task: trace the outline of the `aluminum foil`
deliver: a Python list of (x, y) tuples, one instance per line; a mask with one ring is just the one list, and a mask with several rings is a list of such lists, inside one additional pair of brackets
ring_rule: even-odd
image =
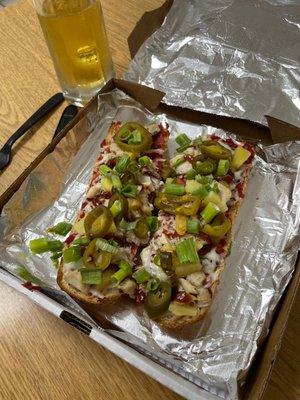
[[(292, 274), (299, 245), (300, 195), (300, 141), (262, 147), (263, 158), (256, 156), (252, 170), (247, 193), (234, 226), (234, 238), (231, 253), (226, 262), (226, 268), (221, 278), (220, 287), (208, 314), (203, 322), (174, 333), (163, 331), (153, 322), (146, 318), (141, 309), (128, 300), (113, 306), (101, 308), (96, 312), (88, 307), (84, 308), (101, 327), (111, 334), (173, 370), (200, 386), (223, 398), (236, 399), (238, 386), (242, 383), (252, 361), (260, 341), (266, 335), (272, 314)], [(223, 137), (235, 137), (213, 127), (192, 124), (170, 118), (166, 115), (154, 115), (118, 90), (99, 96), (99, 106), (90, 111), (77, 127), (72, 130), (29, 176), (5, 207), (0, 222), (0, 264), (14, 275), (18, 265), (24, 266), (33, 274), (43, 281), (52, 298), (61, 293), (56, 283), (56, 272), (47, 255), (31, 255), (28, 250), (28, 244), (31, 239), (44, 235), (44, 230), (62, 220), (74, 220), (89, 180), (89, 176), (98, 153), (100, 141), (106, 136), (109, 125), (114, 120), (126, 121), (133, 120), (143, 123), (158, 122), (168, 122), (171, 132), (170, 153), (174, 152), (174, 139), (178, 132), (185, 132), (192, 138), (202, 134), (215, 133)]]
[(167, 104), (176, 105), (212, 113), (244, 118), (265, 124), (265, 115), (273, 116), (300, 127), (300, 54), (299, 50), (300, 34), (300, 17), (299, 0), (175, 0), (161, 28), (145, 41), (132, 61), (126, 74), (126, 78), (163, 91), (166, 95), (164, 100)]

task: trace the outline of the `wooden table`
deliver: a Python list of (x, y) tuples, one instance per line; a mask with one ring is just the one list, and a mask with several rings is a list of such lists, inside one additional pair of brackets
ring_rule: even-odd
[[(4, 400), (16, 399), (21, 400), (58, 400), (62, 399), (83, 400), (103, 399), (116, 400), (122, 398), (130, 400), (179, 399), (178, 396), (110, 353), (81, 333), (45, 311), (14, 290), (0, 283), (0, 398)], [(24, 0), (19, 3), (2, 10), (0, 16), (0, 147), (13, 131), (47, 99), (59, 89), (52, 64), (30, 0)], [(288, 323), (283, 343), (270, 380), (264, 399), (276, 400), (283, 399), (295, 400), (300, 398), (300, 359), (299, 348), (300, 326), (300, 294), (299, 292)], [(121, 77), (130, 60), (126, 39), (137, 21), (145, 11), (150, 10), (162, 4), (164, 0), (102, 0), (110, 44), (117, 74)], [(62, 105), (47, 121), (35, 129), (15, 146), (12, 164), (0, 176), (0, 195), (8, 187), (50, 141), (63, 107)]]

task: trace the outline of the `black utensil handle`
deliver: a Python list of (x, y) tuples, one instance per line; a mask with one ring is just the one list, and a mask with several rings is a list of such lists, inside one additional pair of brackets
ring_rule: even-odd
[(68, 105), (64, 110), (62, 114), (54, 134), (52, 140), (60, 133), (62, 129), (63, 129), (67, 126), (69, 122), (71, 122), (78, 112), (78, 108), (74, 105)]
[(53, 109), (57, 106), (64, 101), (64, 97), (62, 93), (57, 93), (44, 103), (26, 122), (9, 138), (7, 142), (10, 146), (24, 134), (33, 126)]

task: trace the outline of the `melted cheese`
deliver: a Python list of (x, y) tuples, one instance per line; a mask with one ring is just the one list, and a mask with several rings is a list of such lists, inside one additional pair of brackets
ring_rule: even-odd
[(218, 262), (220, 262), (221, 258), (221, 256), (214, 250), (216, 249), (212, 249), (209, 253), (207, 253), (201, 261), (205, 272), (210, 274), (213, 273), (216, 267)]
[(81, 268), (84, 268), (83, 260), (82, 258), (75, 262), (65, 263), (64, 264), (64, 271), (69, 272), (69, 271), (73, 271), (77, 270)]
[(192, 169), (192, 164), (190, 162), (186, 161), (185, 162), (176, 167), (176, 173), (180, 175), (183, 174), (185, 174)]
[(143, 266), (151, 276), (155, 277), (162, 281), (167, 281), (168, 277), (161, 267), (157, 266), (152, 260), (153, 254), (154, 253), (151, 247), (150, 246), (146, 248), (141, 252), (141, 258)]

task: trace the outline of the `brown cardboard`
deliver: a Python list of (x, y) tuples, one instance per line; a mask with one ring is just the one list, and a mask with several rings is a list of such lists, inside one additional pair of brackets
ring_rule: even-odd
[(145, 13), (136, 25), (134, 29), (128, 38), (128, 42), (131, 58), (133, 58), (144, 41), (154, 33), (162, 24), (173, 3), (173, 0), (166, 0), (162, 6), (157, 9)]
[[(200, 124), (207, 124), (227, 130), (254, 142), (259, 141), (266, 143), (278, 143), (292, 139), (300, 139), (300, 129), (276, 119), (268, 117), (268, 121), (271, 129), (253, 122), (236, 118), (227, 117), (223, 117), (211, 114), (166, 105), (158, 102), (162, 99), (163, 93), (154, 90), (135, 83), (117, 79), (113, 79), (100, 91), (104, 93), (116, 88), (120, 89), (137, 100), (143, 105), (159, 112), (164, 112), (182, 119)], [(292, 306), (295, 295), (300, 283), (300, 262), (298, 261), (294, 275), (277, 309), (270, 332), (253, 364), (246, 382), (241, 399), (246, 400), (257, 400), (261, 399), (280, 345), (290, 310)], [(85, 108), (81, 110), (72, 122), (58, 135), (56, 139), (47, 146), (34, 161), (16, 180), (10, 187), (0, 198), (0, 210), (19, 188), (30, 172), (40, 164), (47, 154), (53, 151), (55, 147), (67, 134), (75, 125), (85, 123), (83, 117), (88, 115), (91, 112), (97, 112), (98, 101), (95, 97)], [(80, 139), (77, 144), (80, 145)], [(84, 128), (88, 129), (88, 125)]]

